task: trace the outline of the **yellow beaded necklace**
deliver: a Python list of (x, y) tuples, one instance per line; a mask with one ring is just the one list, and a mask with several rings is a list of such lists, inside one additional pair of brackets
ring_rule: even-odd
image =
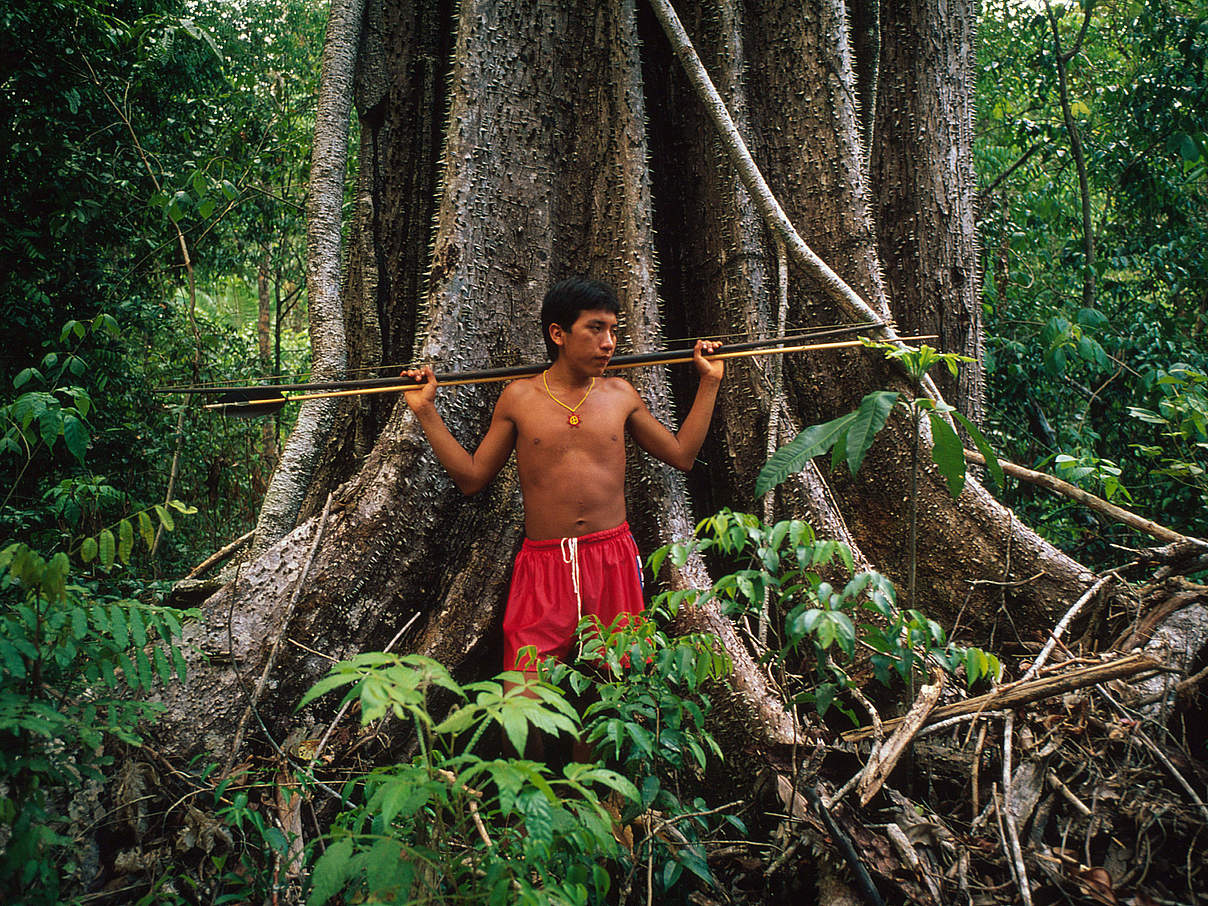
[(559, 405), (568, 410), (569, 414), (567, 420), (568, 425), (572, 427), (578, 427), (581, 422), (581, 418), (578, 414), (577, 411), (584, 403), (594, 388), (596, 379), (593, 377), (587, 391), (575, 406), (570, 406), (560, 400), (549, 390), (547, 379), (548, 369), (542, 373), (542, 379), (544, 388), (549, 398)]

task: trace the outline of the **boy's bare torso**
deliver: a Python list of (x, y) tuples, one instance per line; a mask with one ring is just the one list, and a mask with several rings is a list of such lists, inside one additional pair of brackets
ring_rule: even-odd
[(515, 431), (514, 449), (524, 499), (526, 535), (534, 539), (575, 537), (612, 528), (625, 521), (626, 424), (637, 408), (637, 396), (631, 385), (619, 378), (599, 378), (577, 411), (581, 421), (576, 427), (568, 424), (568, 411), (548, 397), (539, 377), (513, 382), (501, 397), (498, 416), (509, 420)]

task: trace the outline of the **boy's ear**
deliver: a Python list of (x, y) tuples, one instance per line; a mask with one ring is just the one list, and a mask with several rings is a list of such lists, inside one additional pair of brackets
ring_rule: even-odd
[(561, 325), (552, 322), (549, 326), (548, 331), (551, 339), (556, 345), (560, 347), (564, 345), (564, 340), (565, 332)]

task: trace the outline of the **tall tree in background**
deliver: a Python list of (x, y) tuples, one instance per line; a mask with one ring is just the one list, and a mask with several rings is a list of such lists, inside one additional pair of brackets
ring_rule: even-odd
[[(361, 169), (342, 297), (350, 367), (426, 359), (453, 371), (541, 360), (538, 303), (551, 280), (585, 272), (618, 286), (628, 351), (647, 350), (678, 333), (765, 333), (778, 323), (777, 248), (645, 3), (585, 4), (371, 0), (366, 6), (357, 73)], [(193, 664), (188, 690), (172, 699), (160, 732), (173, 750), (227, 751), (249, 709), (237, 683), (272, 672), (272, 693), (259, 704), (270, 731), (279, 736), (310, 717), (290, 711), (301, 692), (337, 658), (385, 645), (403, 625), (413, 625), (399, 646), (465, 669), (495, 672), (499, 613), (522, 524), (516, 475), (509, 467), (481, 496), (463, 500), (442, 471), (405, 404), (344, 403), (295, 527), (207, 602), (208, 622), (194, 638), (213, 659)], [(964, 43), (922, 60), (888, 47), (878, 55), (880, 95), (873, 127), (875, 185), (864, 164), (855, 58), (841, 1), (680, 4), (680, 14), (770, 186), (797, 230), (874, 312), (914, 325), (939, 324), (948, 341), (974, 353), (980, 336), (967, 164), (969, 91)], [(852, 409), (869, 390), (905, 386), (878, 354), (834, 352), (786, 360), (781, 390), (758, 366), (734, 366), (727, 376), (706, 464), (691, 484), (634, 450), (629, 460), (630, 519), (643, 549), (689, 535), (694, 519), (723, 504), (747, 511), (772, 420), (780, 437)], [(933, 617), (950, 624), (960, 610), (989, 633), (1003, 614), (1045, 625), (1090, 582), (1089, 572), (1041, 540), (973, 482), (955, 503), (929, 467), (920, 478), (919, 589)], [(822, 534), (850, 539), (858, 558), (900, 578), (907, 574), (908, 424), (893, 417), (856, 477), (809, 468), (778, 497), (779, 512), (809, 519)], [(792, 741), (793, 722), (722, 615), (704, 605), (680, 617), (686, 625), (718, 631), (735, 662), (736, 707), (759, 740)], [(928, 45), (948, 36), (967, 42), (973, 15), (963, 3), (948, 11), (958, 29), (929, 5), (882, 13), (883, 29)], [(812, 273), (793, 268), (787, 296), (787, 320), (798, 327), (851, 322), (852, 315)], [(442, 391), (437, 403), (453, 433), (472, 446), (487, 426), (496, 391), (474, 387)], [(679, 375), (649, 369), (633, 377), (653, 412), (674, 424)], [(874, 147), (920, 130), (950, 137), (956, 163), (936, 145), (920, 151), (908, 178), (896, 151)], [(670, 578), (680, 586), (705, 582), (705, 564), (692, 560)], [(977, 382), (955, 387), (955, 400), (977, 411)], [(307, 647), (274, 644), (284, 634)]]

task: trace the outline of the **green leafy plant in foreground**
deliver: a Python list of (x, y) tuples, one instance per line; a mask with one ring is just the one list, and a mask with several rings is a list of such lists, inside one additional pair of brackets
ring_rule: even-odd
[(950, 494), (956, 499), (964, 488), (967, 472), (962, 442), (953, 427), (951, 419), (963, 427), (985, 460), (987, 468), (1000, 487), (1004, 485), (1004, 476), (996, 455), (976, 425), (953, 407), (921, 395), (922, 383), (928, 371), (937, 364), (944, 364), (955, 377), (961, 363), (973, 360), (953, 353), (941, 353), (924, 344), (918, 348), (866, 341), (867, 347), (882, 350), (888, 358), (901, 364), (915, 389), (912, 397), (904, 397), (896, 391), (875, 391), (866, 395), (856, 410), (825, 423), (806, 428), (769, 458), (756, 480), (755, 495), (759, 497), (805, 467), (809, 460), (828, 451), (832, 451), (832, 469), (845, 461), (852, 476), (857, 473), (876, 436), (884, 427), (895, 405), (904, 405), (911, 423), (911, 458), (909, 500), (909, 601), (915, 603), (917, 513), (917, 482), (919, 467), (920, 422), (924, 414), (928, 417), (932, 442), (931, 459), (945, 479)]
[[(138, 724), (156, 708), (138, 699), (157, 686), (185, 676), (185, 662), (178, 645), (182, 619), (192, 615), (114, 594), (112, 581), (102, 586), (95, 568), (78, 574), (79, 560), (96, 562), (102, 575), (133, 558), (136, 520), (150, 548), (148, 512), (134, 514), (81, 539), (62, 527), (78, 523), (84, 506), (121, 497), (100, 478), (74, 476), (56, 482), (46, 496), (57, 526), (37, 534), (6, 506), (30, 464), (56, 466), (59, 441), (80, 467), (84, 467), (89, 441), (86, 419), (95, 411), (88, 393), (68, 381), (87, 370), (77, 346), (91, 332), (114, 333), (114, 319), (102, 314), (88, 326), (70, 320), (61, 331), (60, 342), (77, 341), (67, 353), (47, 353), (39, 368), (27, 368), (15, 377), (16, 400), (0, 408), (0, 454), (16, 455), (20, 462), (14, 485), (0, 505), (0, 525), (20, 525), (26, 540), (9, 543), (0, 550), (0, 901), (54, 904), (83, 885), (68, 817), (70, 801), (87, 782), (99, 782), (113, 757), (105, 749), (112, 741), (139, 744)], [(150, 508), (167, 531), (175, 526), (167, 508)], [(196, 511), (176, 500), (169, 505), (182, 514)], [(39, 548), (43, 544), (54, 552), (45, 555)]]
[[(634, 785), (615, 772), (595, 765), (570, 764), (558, 778), (542, 763), (524, 759), (482, 758), (473, 751), (487, 726), (496, 722), (521, 752), (532, 729), (571, 734), (579, 731), (578, 715), (554, 686), (515, 674), (462, 686), (437, 662), (422, 657), (369, 653), (340, 664), (304, 696), (303, 704), (337, 687), (352, 685), (348, 698), (359, 698), (364, 723), (392, 714), (414, 726), (419, 752), (410, 762), (379, 769), (344, 786), (351, 807), (338, 818), (330, 843), (314, 865), (308, 904), (324, 904), (343, 891), (348, 898), (411, 903), (449, 897), (494, 903), (583, 903), (602, 900), (611, 880), (600, 862), (618, 853), (601, 797), (613, 791), (630, 800), (638, 797)], [(444, 720), (437, 721), (429, 710), (429, 693), (438, 688), (458, 699)]]
[[(413, 726), (419, 752), (407, 763), (381, 768), (344, 785), (348, 808), (336, 821), (328, 847), (314, 863), (308, 904), (319, 906), (342, 893), (346, 899), (415, 903), (458, 899), (495, 904), (582, 904), (607, 902), (614, 871), (649, 864), (660, 895), (675, 885), (685, 869), (704, 880), (710, 877), (696, 834), (700, 818), (665, 785), (665, 778), (688, 766), (702, 767), (709, 751), (719, 751), (703, 728), (708, 703), (695, 690), (724, 667), (713, 646), (699, 637), (671, 640), (649, 620), (634, 619), (605, 633), (585, 622), (586, 667), (546, 663), (540, 679), (509, 672), (491, 681), (460, 684), (438, 663), (423, 657), (369, 653), (340, 664), (304, 696), (303, 705), (334, 689), (351, 686), (345, 699), (358, 698), (364, 724), (392, 714)], [(487, 728), (495, 724), (517, 751), (524, 752), (533, 733), (585, 739), (618, 768), (572, 762), (559, 772), (531, 758), (489, 758), (475, 753)], [(662, 836), (675, 838), (669, 847), (651, 831), (630, 850), (618, 843), (618, 822), (657, 808)], [(442, 720), (432, 716), (429, 696), (436, 691), (455, 700)], [(582, 720), (560, 685), (593, 698)]]
[[(954, 645), (941, 627), (915, 608), (899, 608), (894, 587), (886, 577), (874, 571), (856, 572), (849, 547), (839, 541), (818, 541), (808, 523), (791, 519), (767, 526), (754, 516), (724, 510), (701, 522), (693, 539), (660, 549), (651, 559), (656, 571), (665, 560), (680, 567), (695, 553), (720, 556), (734, 570), (719, 578), (708, 591), (688, 590), (671, 593), (667, 602), (672, 606), (717, 599), (726, 613), (739, 619), (768, 610), (771, 637), (768, 658), (781, 672), (785, 688), (795, 688), (794, 702), (810, 704), (823, 716), (834, 703), (854, 719), (854, 714), (842, 704), (842, 692), (849, 687), (847, 669), (856, 660), (858, 647), (870, 653), (875, 675), (884, 685), (892, 685), (895, 676), (909, 683), (915, 673), (934, 663), (953, 675), (962, 673), (969, 687), (1000, 674), (998, 658), (978, 648)], [(834, 573), (841, 567), (852, 578), (840, 585), (822, 577)]]
[(185, 674), (185, 663), (177, 643), (184, 613), (131, 600), (102, 597), (72, 580), (70, 560), (61, 552), (47, 558), (21, 542), (0, 550), (0, 820), (8, 838), (0, 854), (0, 898), (7, 902), (58, 903), (62, 884), (76, 872), (72, 839), (63, 833), (67, 826), (64, 803), (84, 782), (99, 779), (112, 758), (104, 749), (108, 739), (138, 744), (137, 723), (156, 709), (136, 697)]

